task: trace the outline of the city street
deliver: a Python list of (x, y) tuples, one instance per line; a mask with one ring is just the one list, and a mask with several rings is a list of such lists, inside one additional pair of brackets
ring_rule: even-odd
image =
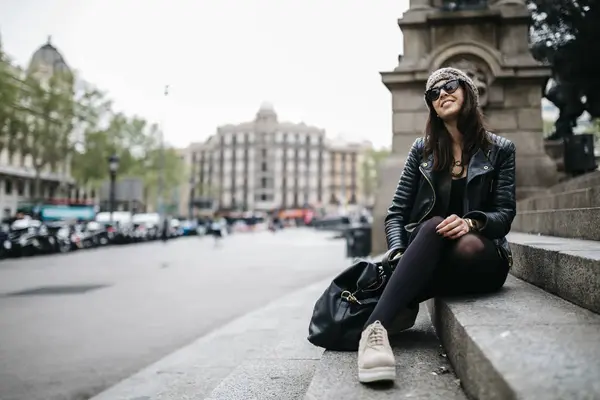
[(25, 400), (86, 399), (157, 360), (231, 320), (318, 280), (326, 278), (347, 266), (344, 240), (330, 240), (331, 234), (304, 229), (296, 229), (276, 233), (266, 232), (236, 234), (225, 238), (218, 248), (210, 237), (181, 238), (167, 243), (156, 242), (83, 251), (62, 255), (0, 260), (0, 400)]

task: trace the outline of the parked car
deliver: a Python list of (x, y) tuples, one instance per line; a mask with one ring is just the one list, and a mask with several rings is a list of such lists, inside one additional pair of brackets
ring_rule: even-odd
[(157, 213), (139, 213), (133, 215), (131, 220), (135, 226), (138, 231), (137, 237), (142, 241), (150, 240), (154, 240), (160, 238), (161, 233), (160, 228), (160, 215)]
[(181, 222), (181, 228), (184, 236), (198, 235), (198, 229), (199, 223), (195, 220), (184, 220), (182, 221)]
[(170, 237), (173, 238), (179, 237), (183, 235), (183, 229), (181, 225), (181, 222), (177, 219), (171, 219), (169, 224), (170, 230)]

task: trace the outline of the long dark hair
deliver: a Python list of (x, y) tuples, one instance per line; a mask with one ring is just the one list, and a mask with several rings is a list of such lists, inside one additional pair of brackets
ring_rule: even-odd
[[(464, 101), (458, 116), (457, 127), (463, 136), (463, 151), (462, 160), (463, 164), (467, 164), (474, 153), (480, 148), (484, 151), (491, 144), (488, 136), (483, 115), (477, 105), (474, 93), (461, 81), (460, 84), (463, 89), (464, 95)], [(440, 171), (444, 170), (449, 171), (454, 161), (452, 143), (452, 137), (446, 128), (442, 119), (438, 117), (432, 104), (428, 100), (428, 105), (430, 110), (425, 129), (425, 138), (424, 157), (426, 158), (433, 153), (433, 170)]]

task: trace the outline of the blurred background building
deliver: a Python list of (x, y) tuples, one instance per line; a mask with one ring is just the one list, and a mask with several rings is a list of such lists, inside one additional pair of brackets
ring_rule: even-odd
[[(19, 204), (31, 198), (34, 190), (36, 172), (32, 156), (26, 152), (20, 150), (22, 138), (12, 135), (5, 138), (0, 149), (0, 211), (3, 217), (14, 214)], [(71, 197), (76, 195), (75, 183), (71, 175), (70, 159), (66, 157), (61, 160), (45, 164), (39, 172), (41, 196), (51, 198), (58, 196)], [(49, 37), (47, 42), (34, 52), (27, 67), (27, 72), (43, 81), (55, 77), (69, 79), (71, 71), (63, 56), (52, 44)], [(18, 104), (21, 111), (26, 111), (29, 104)], [(25, 81), (18, 84), (25, 85)]]
[(215, 210), (230, 211), (267, 211), (277, 209), (316, 207), (322, 208), (356, 206), (369, 206), (372, 202), (372, 194), (364, 192), (362, 187), (365, 156), (372, 147), (370, 142), (353, 142), (327, 138), (324, 129), (300, 123), (280, 122), (272, 105), (264, 102), (253, 121), (219, 126), (216, 133), (203, 142), (192, 144), (179, 151), (190, 172), (189, 181), (180, 188), (179, 203), (179, 213), (184, 215), (195, 209), (205, 209), (210, 202)]

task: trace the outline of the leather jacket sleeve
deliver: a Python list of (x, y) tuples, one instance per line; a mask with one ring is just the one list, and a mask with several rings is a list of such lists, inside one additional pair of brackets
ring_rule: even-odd
[(502, 151), (499, 155), (499, 170), (497, 175), (496, 186), (490, 209), (492, 211), (472, 211), (466, 214), (463, 218), (471, 218), (480, 221), (483, 225), (479, 230), (482, 235), (490, 239), (499, 239), (505, 237), (509, 232), (514, 218), (516, 214), (515, 171), (515, 159), (516, 147), (511, 141), (507, 145), (502, 147)]
[(408, 222), (418, 189), (419, 177), (420, 148), (422, 143), (422, 138), (418, 138), (413, 144), (410, 150), (407, 158), (395, 192), (384, 223), (388, 249), (400, 249), (402, 252), (408, 246), (408, 237), (405, 226)]

